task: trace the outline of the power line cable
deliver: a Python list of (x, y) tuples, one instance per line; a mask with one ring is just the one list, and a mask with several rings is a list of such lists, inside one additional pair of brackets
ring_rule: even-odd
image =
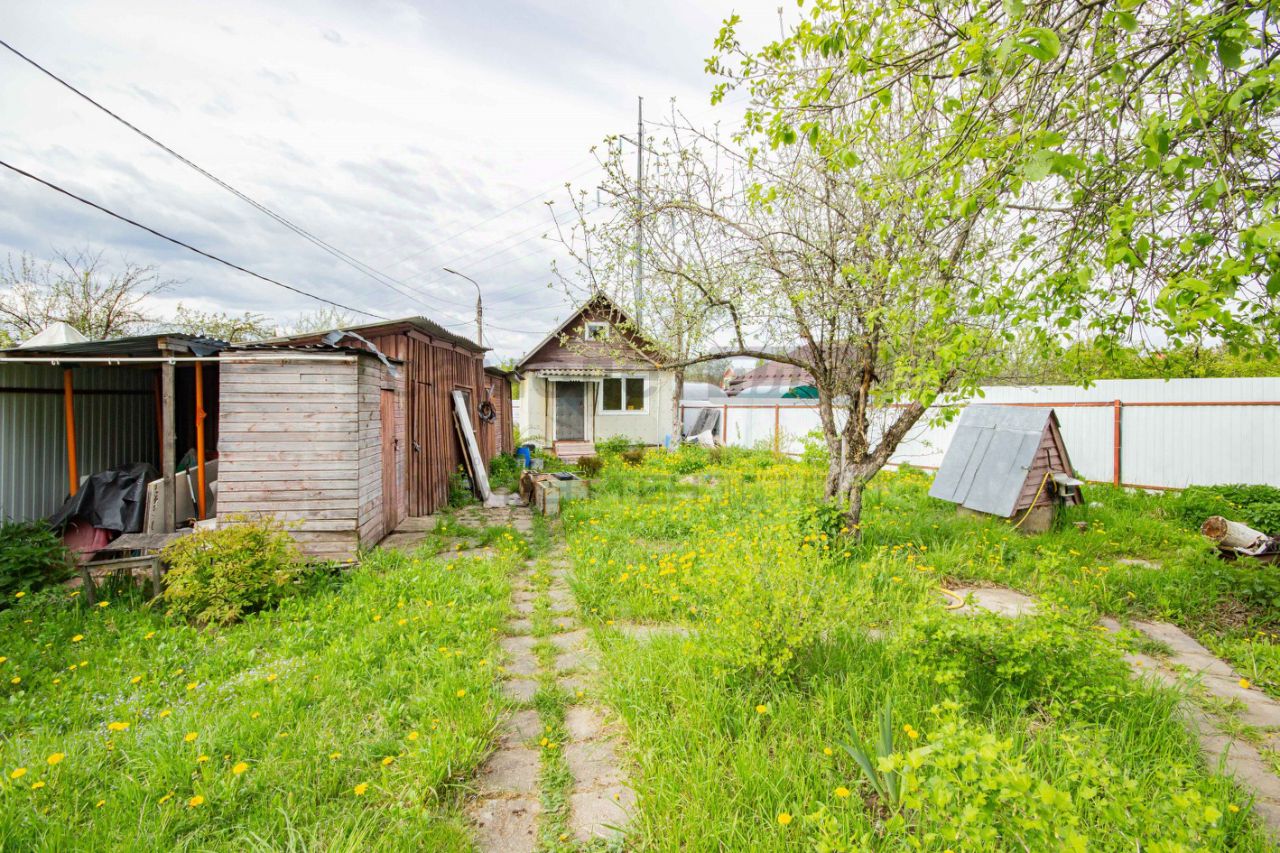
[(373, 280), (404, 297), (422, 303), (422, 297), (396, 288), (391, 282), (409, 286), (377, 270), (313, 234), (200, 166), (79, 89), (64, 79), (21, 52), (0, 38), (0, 45), (36, 69), (109, 116), (208, 179), (282, 225)]
[(260, 274), (163, 233), (76, 194), (64, 188), (0, 159), (1, 166), (43, 185), (59, 193), (171, 243), (226, 266), (271, 284), (340, 309), (383, 320), (389, 318), (328, 299)]

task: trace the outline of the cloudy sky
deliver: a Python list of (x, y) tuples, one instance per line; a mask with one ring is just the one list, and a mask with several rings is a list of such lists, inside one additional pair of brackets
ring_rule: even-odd
[[(61, 0), (0, 6), (0, 38), (216, 175), (325, 240), (398, 281), (402, 294), (352, 270), (159, 150), (12, 55), (0, 49), (0, 158), (166, 233), (265, 275), (388, 318), (423, 313), (463, 334), (474, 335), (474, 288), (440, 270), (447, 265), (479, 280), (485, 293), (486, 335), (498, 358), (521, 354), (568, 313), (562, 288), (548, 288), (556, 244), (544, 238), (557, 208), (566, 217), (565, 181), (590, 189), (597, 174), (590, 148), (609, 133), (634, 133), (637, 95), (656, 113), (674, 97), (688, 114), (729, 121), (733, 116), (710, 107), (703, 65), (721, 20), (733, 11), (743, 15), (748, 39), (776, 34), (778, 0), (479, 0), (368, 0), (358, 3), (317, 0), (162, 0)], [(283, 323), (324, 306), (187, 253), (1, 169), (0, 255), (26, 253), (45, 258), (61, 248), (105, 249), (107, 259), (153, 264), (176, 284), (155, 309), (170, 314), (178, 301), (202, 310), (260, 311)]]

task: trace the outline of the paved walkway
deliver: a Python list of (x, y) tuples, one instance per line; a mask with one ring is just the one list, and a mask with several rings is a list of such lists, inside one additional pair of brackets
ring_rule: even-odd
[(611, 724), (606, 711), (590, 702), (599, 659), (576, 615), (576, 603), (565, 579), (568, 569), (560, 551), (547, 560), (528, 561), (513, 584), (512, 613), (501, 644), (505, 656), (503, 690), (515, 709), (504, 722), (498, 748), (480, 770), (476, 799), (469, 810), (479, 850), (489, 853), (521, 853), (573, 841), (584, 844), (596, 838), (619, 841), (636, 798), (623, 769), (620, 727)]
[[(1170, 650), (1168, 655), (1159, 658), (1139, 653), (1125, 653), (1134, 678), (1150, 678), (1163, 685), (1199, 696), (1203, 704), (1220, 709), (1215, 715), (1189, 699), (1181, 705), (1185, 721), (1197, 737), (1209, 768), (1234, 777), (1239, 786), (1254, 797), (1254, 811), (1275, 838), (1280, 839), (1280, 780), (1258, 747), (1280, 750), (1280, 703), (1253, 687), (1225, 663), (1176, 626), (1166, 623), (1135, 621), (1131, 627)], [(951, 591), (969, 602), (956, 612), (963, 613), (981, 609), (1011, 618), (1035, 612), (1036, 600), (1012, 590), (991, 588), (958, 588)], [(1125, 628), (1113, 619), (1105, 618), (1099, 623), (1114, 636)], [(1246, 735), (1238, 726), (1225, 725), (1232, 718), (1250, 728)], [(1228, 734), (1228, 727), (1240, 734)]]

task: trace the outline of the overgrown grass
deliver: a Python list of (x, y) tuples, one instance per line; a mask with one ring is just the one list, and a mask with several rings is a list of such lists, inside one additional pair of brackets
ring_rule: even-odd
[[(1027, 538), (997, 520), (958, 517), (953, 507), (927, 498), (927, 476), (911, 470), (878, 478), (869, 495), (861, 544), (815, 523), (811, 509), (820, 491), (821, 470), (760, 455), (686, 457), (655, 453), (640, 468), (607, 464), (591, 502), (571, 505), (565, 514), (578, 602), (593, 619), (605, 653), (607, 698), (629, 724), (641, 806), (633, 841), (653, 849), (965, 849), (1150, 848), (1271, 849), (1249, 816), (1247, 798), (1199, 763), (1196, 745), (1175, 712), (1178, 696), (1131, 680), (1117, 650), (1092, 625), (1099, 614), (1167, 617), (1210, 632), (1227, 602), (1263, 622), (1273, 614), (1232, 597), (1231, 575), (1198, 538), (1165, 515), (1162, 499), (1097, 488), (1059, 531)], [(871, 732), (886, 699), (905, 728), (897, 732), (895, 760), (911, 770), (915, 792), (899, 807), (877, 801), (839, 741)], [(992, 615), (962, 617), (943, 612), (936, 587), (941, 581), (1006, 584), (1041, 596), (1043, 615), (1011, 621)], [(610, 628), (618, 620), (682, 622), (694, 633), (635, 643)]]
[(425, 557), (376, 551), (342, 585), (289, 599), (279, 609), (258, 614), (233, 627), (209, 632), (165, 620), (158, 612), (118, 600), (102, 608), (85, 608), (63, 591), (29, 596), (0, 616), (0, 653), (7, 701), (0, 703), (0, 849), (146, 849), (325, 848), (466, 849), (469, 840), (457, 806), (471, 772), (488, 750), (501, 700), (493, 688), (494, 643), (507, 598), (514, 549), (492, 560), (460, 560), (446, 566)]

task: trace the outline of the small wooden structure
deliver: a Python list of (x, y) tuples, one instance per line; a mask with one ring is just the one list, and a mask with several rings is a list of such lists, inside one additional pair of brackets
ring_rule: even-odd
[(958, 504), (961, 509), (1011, 519), (1023, 532), (1042, 532), (1050, 527), (1056, 505), (1081, 503), (1080, 481), (1073, 478), (1071, 466), (1056, 414), (1050, 408), (1010, 406), (978, 405), (964, 409), (953, 440), (929, 490), (931, 496)]
[[(485, 348), (462, 336), (453, 334), (425, 317), (412, 317), (327, 332), (310, 333), (262, 342), (271, 345), (313, 345), (335, 335), (343, 346), (376, 350), (403, 365), (405, 387), (407, 514), (413, 516), (429, 515), (447, 505), (449, 476), (464, 464), (463, 450), (456, 435), (451, 392), (460, 389), (466, 398), (475, 435), (486, 465), (496, 454), (513, 452), (510, 381), (506, 372), (484, 366)], [(487, 420), (481, 414), (486, 402), (494, 408), (494, 418)]]
[(224, 352), (220, 383), (218, 524), (224, 526), (243, 516), (273, 515), (291, 525), (291, 533), (305, 554), (316, 559), (349, 560), (393, 531), (406, 512), (405, 460), (406, 440), (405, 376), (402, 365), (357, 348), (330, 348), (300, 352), (286, 347)]

